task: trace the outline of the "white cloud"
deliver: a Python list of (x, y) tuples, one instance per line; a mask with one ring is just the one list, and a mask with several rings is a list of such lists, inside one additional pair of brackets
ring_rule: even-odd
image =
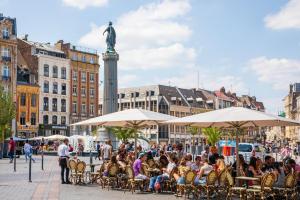
[(122, 87), (122, 88), (131, 86), (133, 83), (139, 80), (138, 76), (137, 76), (134, 74), (127, 74), (121, 73), (123, 74), (119, 74), (118, 83), (119, 86)]
[[(195, 49), (185, 47), (184, 43), (188, 40), (192, 32), (188, 26), (178, 22), (179, 17), (182, 20), (185, 15), (187, 14), (191, 7), (188, 0), (164, 0), (157, 2), (141, 6), (137, 9), (120, 16), (117, 20), (114, 26), (117, 33), (117, 41), (116, 48), (120, 55), (120, 63), (119, 65), (121, 69), (148, 69), (182, 67), (191, 65), (194, 61), (196, 57)], [(91, 31), (79, 39), (79, 44), (99, 49), (99, 46), (103, 52), (106, 47), (105, 38), (102, 34), (107, 25), (98, 26), (94, 24), (91, 24)]]
[(265, 22), (266, 26), (272, 29), (279, 29), (296, 28), (300, 28), (300, 1), (298, 0), (290, 0), (285, 6), (281, 8), (281, 9), (278, 13), (269, 15), (266, 17), (265, 18)]
[[(218, 90), (222, 87), (224, 86), (226, 90), (240, 94), (245, 94), (247, 91), (247, 89), (242, 79), (243, 78), (233, 76), (231, 75), (219, 74), (209, 73), (211, 72), (200, 71), (199, 78), (199, 87), (202, 88), (210, 90)], [(198, 79), (197, 72), (195, 71), (189, 71), (188, 73), (182, 74), (179, 76), (174, 76), (160, 80), (159, 79), (160, 83), (168, 85), (181, 87), (184, 88), (197, 88), (197, 82), (198, 84), (197, 77)]]
[(295, 60), (283, 58), (271, 58), (271, 59), (264, 57), (260, 57), (250, 60), (249, 65), (248, 67), (255, 72), (257, 76), (260, 81), (271, 84), (272, 85), (274, 89), (281, 90), (285, 90), (288, 84), (290, 83), (299, 81), (300, 73), (300, 60)]
[(84, 9), (88, 7), (101, 7), (107, 5), (108, 1), (109, 0), (62, 0), (64, 4), (64, 5), (77, 8), (82, 10), (83, 9)]

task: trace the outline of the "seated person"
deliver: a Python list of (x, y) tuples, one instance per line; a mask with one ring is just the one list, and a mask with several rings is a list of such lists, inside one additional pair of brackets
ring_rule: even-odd
[(216, 168), (217, 172), (220, 172), (226, 168), (225, 161), (224, 160), (224, 156), (221, 155), (217, 160), (216, 164)]
[(178, 172), (179, 172), (178, 176), (174, 176), (176, 180), (176, 177), (177, 178), (176, 182), (177, 181), (178, 184), (184, 184), (185, 182), (185, 174), (189, 169), (190, 171), (190, 166), (189, 168), (186, 164), (186, 159), (184, 158), (182, 158), (178, 168)]
[(201, 167), (202, 167), (203, 164), (201, 160), (201, 156), (199, 154), (197, 157), (196, 155), (195, 163), (194, 161), (191, 165), (191, 169), (194, 171), (199, 172)]
[[(246, 174), (246, 170), (247, 172), (248, 167), (247, 163), (246, 163), (242, 154), (239, 154), (239, 165), (238, 169), (240, 170), (240, 175), (241, 175), (245, 176)], [(233, 169), (232, 174), (233, 178), (234, 176), (235, 178), (237, 173), (236, 172), (237, 166), (236, 161), (235, 161), (232, 166)]]
[(108, 176), (109, 174), (109, 170), (112, 165), (117, 165), (118, 164), (117, 161), (117, 157), (118, 156), (114, 155), (110, 158), (112, 159), (106, 164), (104, 169), (103, 176)]
[(168, 163), (167, 168), (162, 168), (163, 174), (158, 176), (152, 177), (150, 180), (149, 188), (152, 192), (155, 188), (156, 191), (159, 191), (161, 188), (161, 184), (164, 180), (168, 180), (170, 178), (170, 174), (172, 171), (176, 166), (177, 159), (175, 155), (176, 154), (170, 154), (172, 155), (168, 156)]
[(266, 156), (265, 157), (265, 162), (262, 168), (263, 173), (264, 172), (273, 171), (274, 167), (274, 161), (273, 157), (272, 157), (268, 155)]
[(283, 166), (279, 165), (281, 164), (277, 162), (275, 163), (274, 164), (274, 169), (273, 173), (274, 173), (276, 177), (276, 181), (273, 186), (276, 187), (284, 187), (285, 176), (283, 168)]
[(142, 174), (142, 163), (145, 162), (146, 162), (147, 158), (147, 154), (146, 154), (142, 152), (141, 152), (138, 157), (133, 164), (133, 167), (135, 178), (138, 179), (148, 180), (150, 178), (146, 176), (147, 175)]

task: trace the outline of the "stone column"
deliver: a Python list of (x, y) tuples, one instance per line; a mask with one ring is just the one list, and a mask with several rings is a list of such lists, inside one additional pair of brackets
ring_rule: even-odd
[[(119, 59), (119, 55), (115, 52), (106, 52), (102, 54), (102, 55), (104, 63), (104, 79), (103, 86), (104, 84), (103, 95), (103, 115), (111, 113), (119, 111), (118, 110), (118, 88), (117, 67), (117, 62)], [(114, 136), (112, 134), (106, 133), (105, 135), (105, 131), (102, 128), (100, 131), (100, 140), (105, 140), (110, 139), (114, 142), (116, 140)]]

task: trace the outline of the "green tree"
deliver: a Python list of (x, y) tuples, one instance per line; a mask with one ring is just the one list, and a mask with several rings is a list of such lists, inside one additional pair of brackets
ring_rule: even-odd
[(210, 145), (215, 146), (216, 143), (220, 140), (221, 136), (221, 132), (218, 128), (212, 127), (207, 127), (209, 128), (204, 128), (202, 129), (203, 133), (206, 137), (207, 140)]
[(195, 145), (195, 135), (199, 134), (199, 130), (200, 130), (198, 127), (190, 126), (189, 125), (188, 130), (192, 136), (192, 145)]
[(0, 85), (0, 137), (1, 135), (0, 140), (1, 146), (0, 144), (2, 156), (3, 156), (4, 143), (5, 137), (8, 132), (10, 133), (11, 123), (11, 122), (15, 117), (16, 113), (16, 109), (11, 93), (4, 90), (3, 86)]
[(135, 130), (133, 128), (117, 127), (106, 127), (107, 130), (115, 135), (117, 139), (122, 141), (124, 143), (128, 142), (128, 140), (134, 138)]

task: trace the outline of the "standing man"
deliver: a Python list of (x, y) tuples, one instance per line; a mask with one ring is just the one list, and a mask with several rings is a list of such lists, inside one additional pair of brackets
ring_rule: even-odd
[(94, 158), (97, 159), (97, 157), (100, 161), (101, 154), (101, 150), (100, 143), (98, 140), (96, 146), (97, 156)]
[[(70, 152), (69, 154), (69, 149), (68, 145), (69, 141), (68, 139), (64, 139), (63, 143), (61, 145), (60, 144), (58, 148), (59, 164), (61, 168), (61, 180), (62, 184), (71, 184), (71, 182), (69, 180), (69, 172), (68, 163)], [(65, 170), (66, 172), (66, 177), (65, 174)]]
[(28, 157), (30, 159), (31, 158), (34, 163), (35, 161), (36, 160), (32, 158), (33, 149), (31, 145), (30, 145), (28, 140), (27, 139), (24, 145), (24, 150), (26, 162), (27, 162)]
[(15, 142), (11, 136), (9, 143), (8, 144), (8, 155), (10, 159), (10, 163), (14, 162), (13, 161), (14, 156), (15, 146), (16, 145)]
[(103, 147), (102, 154), (103, 154), (102, 156), (104, 160), (105, 161), (111, 160), (110, 159), (112, 152), (112, 147), (113, 146), (109, 145), (109, 141), (106, 141), (104, 146)]

